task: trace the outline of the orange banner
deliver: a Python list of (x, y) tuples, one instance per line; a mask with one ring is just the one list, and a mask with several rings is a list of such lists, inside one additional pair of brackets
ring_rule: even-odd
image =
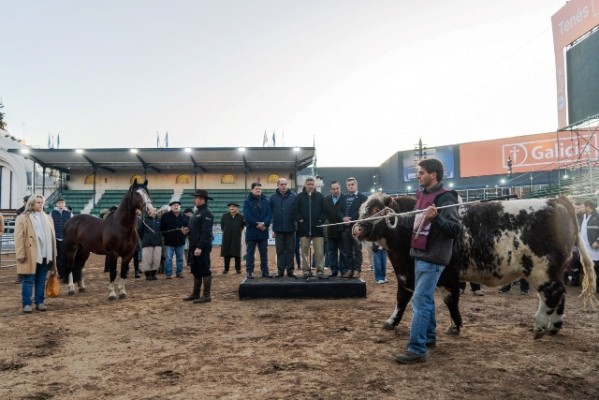
[(559, 129), (566, 127), (570, 123), (567, 119), (566, 67), (565, 62), (565, 47), (567, 46), (599, 24), (599, 0), (571, 0), (552, 16), (552, 22), (556, 70), (557, 92), (558, 124)]
[(508, 174), (508, 159), (512, 160), (512, 174), (535, 171), (549, 171), (561, 168), (567, 168), (579, 162), (599, 158), (599, 134), (590, 130), (571, 131), (555, 132), (479, 142), (466, 143), (459, 146), (460, 171), (460, 177), (466, 177)]

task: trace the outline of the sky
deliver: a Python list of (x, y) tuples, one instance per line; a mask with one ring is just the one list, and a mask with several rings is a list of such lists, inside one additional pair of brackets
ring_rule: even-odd
[(413, 149), (420, 138), (427, 147), (554, 131), (557, 127), (556, 85), (551, 18), (566, 2), (562, 0), (513, 0), (491, 1), (469, 0), (221, 0), (217, 1), (139, 0), (70, 1), (64, 0), (0, 0), (1, 20), (0, 95), (8, 131), (33, 146), (48, 147), (48, 135), (60, 135), (60, 148), (156, 147), (157, 131), (162, 138), (168, 131), (169, 147), (211, 147), (262, 146), (265, 131), (270, 139), (276, 133), (276, 146), (317, 146), (317, 166), (378, 166), (398, 151)]

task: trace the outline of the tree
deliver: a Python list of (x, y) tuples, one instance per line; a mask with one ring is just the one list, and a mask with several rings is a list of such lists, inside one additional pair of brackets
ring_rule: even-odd
[[(0, 129), (4, 130), (6, 126), (6, 124), (3, 119), (5, 114), (0, 111), (0, 125)], [(4, 106), (1, 100), (0, 101), (0, 110), (3, 108), (4, 108)]]

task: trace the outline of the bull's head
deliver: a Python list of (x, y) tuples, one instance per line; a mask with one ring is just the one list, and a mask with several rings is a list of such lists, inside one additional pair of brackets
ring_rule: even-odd
[[(382, 193), (373, 194), (361, 205), (359, 219), (361, 220), (376, 216), (381, 216), (382, 212), (391, 202), (391, 197)], [(383, 228), (378, 226), (379, 225), (376, 220), (371, 221), (361, 221), (354, 224), (352, 231), (353, 236), (360, 240), (375, 241), (381, 238), (383, 233)]]

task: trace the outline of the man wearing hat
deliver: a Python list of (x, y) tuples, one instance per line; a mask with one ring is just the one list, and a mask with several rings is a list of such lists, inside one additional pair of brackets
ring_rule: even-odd
[[(212, 276), (210, 268), (210, 255), (212, 247), (213, 233), (212, 235), (213, 223), (213, 216), (208, 206), (207, 202), (212, 199), (206, 190), (200, 189), (193, 194), (194, 198), (195, 211), (189, 221), (189, 249), (192, 256), (191, 263), (191, 271), (194, 276), (194, 285), (192, 294), (184, 299), (186, 301), (192, 301), (195, 303), (203, 303), (211, 301), (211, 284)], [(200, 297), (200, 292), (203, 283), (204, 288), (203, 295)]]
[(57, 251), (56, 256), (57, 268), (59, 276), (65, 283), (67, 282), (66, 269), (66, 258), (62, 246), (64, 226), (72, 216), (72, 214), (65, 206), (65, 200), (61, 195), (56, 199), (55, 208), (51, 213), (51, 217), (53, 221), (56, 238), (56, 247)]
[(180, 212), (181, 203), (177, 200), (169, 202), (170, 211), (163, 214), (160, 221), (160, 228), (164, 239), (165, 251), (165, 262), (164, 266), (166, 279), (172, 279), (172, 259), (174, 254), (176, 258), (176, 277), (183, 278), (183, 268), (185, 237), (184, 230), (188, 225), (188, 220), (186, 216)]
[(238, 212), (239, 205), (235, 202), (231, 202), (227, 204), (229, 212), (222, 215), (220, 225), (221, 223), (222, 236), (221, 257), (224, 257), (224, 269), (223, 274), (228, 274), (231, 258), (234, 258), (235, 264), (235, 269), (238, 274), (241, 272), (241, 237), (245, 223), (244, 216)]

